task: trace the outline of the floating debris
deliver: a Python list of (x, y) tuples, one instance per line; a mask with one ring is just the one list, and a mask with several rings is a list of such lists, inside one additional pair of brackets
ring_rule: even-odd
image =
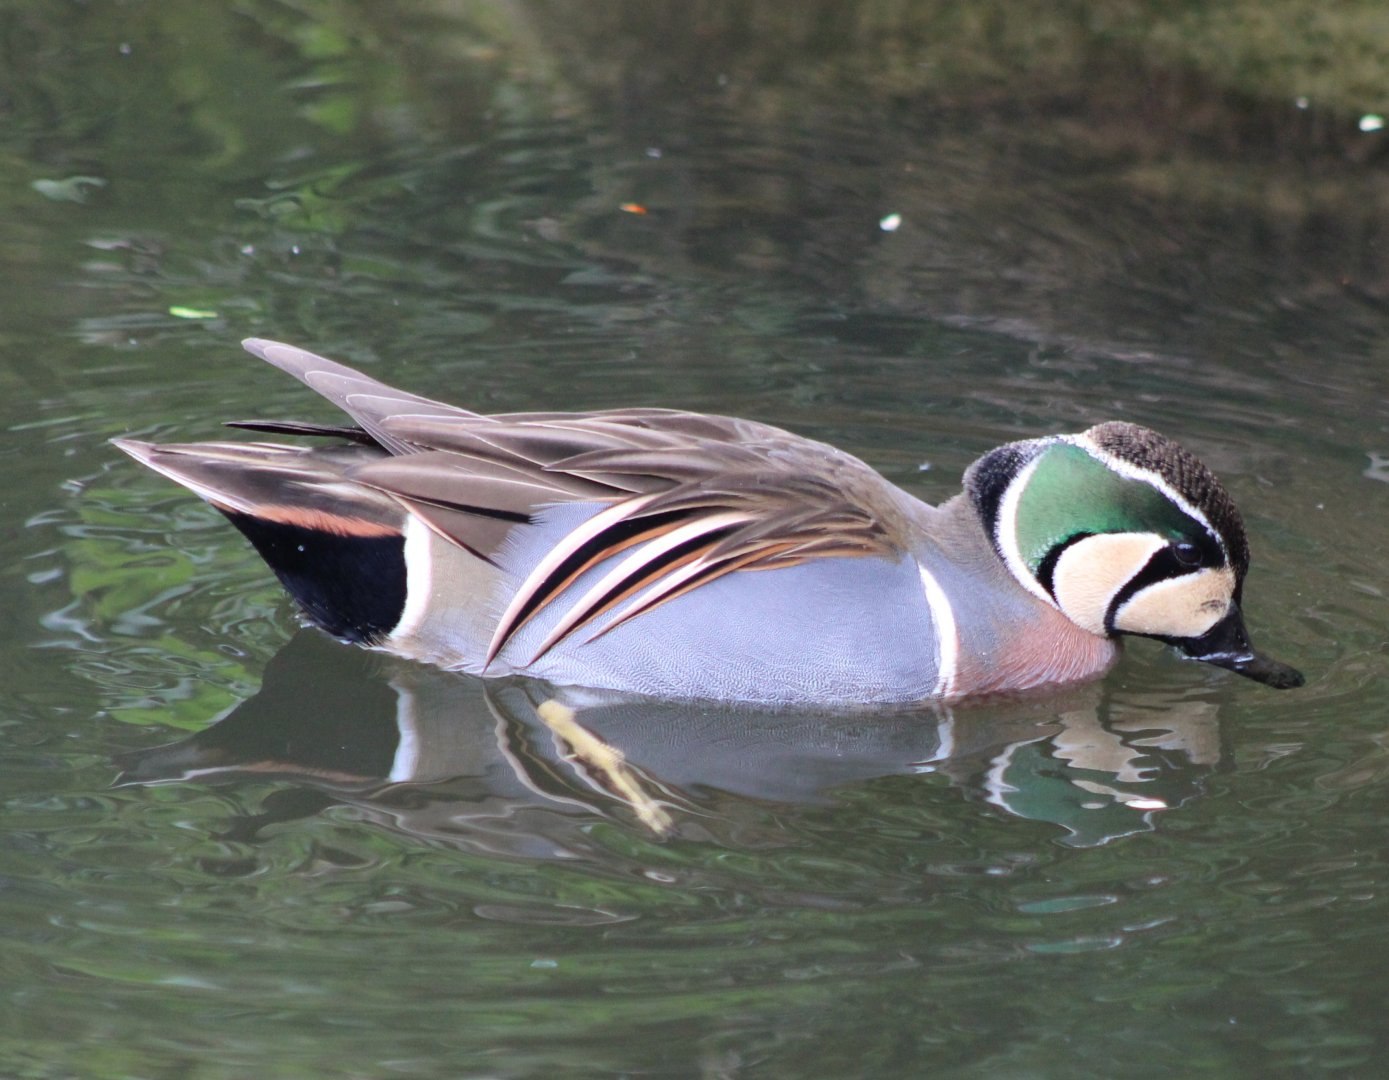
[(105, 187), (107, 182), (104, 178), (81, 175), (60, 180), (48, 179), (39, 179), (31, 182), (31, 188), (52, 201), (83, 203), (87, 201), (88, 189)]

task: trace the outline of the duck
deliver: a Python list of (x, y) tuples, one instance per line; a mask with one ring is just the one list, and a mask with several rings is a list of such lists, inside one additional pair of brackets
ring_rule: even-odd
[(517, 677), (659, 698), (786, 706), (906, 706), (1023, 691), (1099, 678), (1115, 663), (1127, 637), (1155, 638), (1181, 654), (1281, 690), (1303, 684), (1300, 672), (1253, 649), (1240, 607), (1251, 552), (1239, 510), (1210, 469), (1175, 441), (1134, 423), (1107, 420), (1080, 432), (1013, 441), (988, 452), (965, 470), (962, 492), (933, 507), (838, 448), (753, 420), (657, 408), (485, 415), (401, 390), (294, 345), (252, 337), (243, 348), (297, 379), (345, 412), (350, 424), (248, 419), (227, 425), (280, 439), (157, 444), (126, 437), (116, 447), (210, 503), (248, 539), (311, 623), (342, 640), (479, 677)]

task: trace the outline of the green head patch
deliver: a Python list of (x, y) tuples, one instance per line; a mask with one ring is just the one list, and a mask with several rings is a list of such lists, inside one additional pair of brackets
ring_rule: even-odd
[(1242, 521), (1229, 495), (1207, 467), (1171, 440), (1134, 424), (1109, 421), (1080, 434), (1012, 443), (994, 450), (972, 465), (965, 475), (966, 491), (996, 552), (1021, 587), (1054, 606), (1074, 624), (1097, 635), (1137, 634), (1173, 644), (1189, 657), (1229, 669), (1280, 689), (1303, 684), (1301, 674), (1252, 650), (1238, 605), (1250, 555)]
[(966, 487), (1000, 556), (1024, 585), (1044, 598), (1052, 598), (1052, 572), (1068, 546), (1090, 536), (1142, 534), (1171, 547), (1177, 573), (1184, 566), (1231, 566), (1239, 582), (1249, 561), (1242, 523), (1227, 494), (1203, 463), (1168, 439), (1135, 425), (1115, 422), (1099, 425), (1082, 434), (1026, 441), (1001, 447), (979, 460), (966, 475)]
[(1050, 556), (1075, 537), (1112, 533), (1152, 533), (1169, 542), (1198, 542), (1208, 535), (1207, 529), (1150, 483), (1119, 474), (1080, 446), (1059, 441), (1037, 457), (1019, 494), (1012, 517), (1017, 554), (1035, 577), (1040, 577)]

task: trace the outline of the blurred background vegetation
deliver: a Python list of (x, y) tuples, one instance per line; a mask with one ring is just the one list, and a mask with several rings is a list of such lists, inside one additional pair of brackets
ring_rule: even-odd
[[(852, 303), (991, 325), (1028, 338), (1154, 349), (1172, 328), (1171, 290), (1196, 270), (1232, 311), (1263, 295), (1270, 318), (1289, 304), (1332, 308), (1344, 342), (1365, 338), (1364, 305), (1376, 321), (1389, 289), (1382, 234), (1389, 209), (1382, 116), (1389, 114), (1389, 9), (1379, 3), (982, 2), (972, 3), (699, 0), (687, 3), (318, 0), (19, 2), (0, 10), (0, 245), (6, 265), (68, 277), (53, 252), (83, 202), (82, 244), (100, 246), (104, 220), (108, 256), (87, 259), (101, 289), (135, 288), (128, 274), (99, 274), (100, 265), (184, 280), (178, 306), (191, 311), (255, 305), (247, 279), (268, 268), (229, 256), (240, 245), (337, 272), (339, 260), (400, 280), (447, 272), (441, 251), (407, 261), (335, 241), (348, 232), (418, 239), (466, 234), (481, 258), (491, 208), (470, 197), (486, 178), (468, 170), (510, 168), (564, 148), (526, 219), (537, 254), (609, 256), (657, 273), (780, 272)], [(1237, 332), (1202, 315), (1190, 345), (1221, 348)], [(875, 222), (892, 212), (908, 223), (913, 241), (883, 246)], [(0, 337), (33, 322), (12, 295), (0, 300)], [(651, 208), (661, 228), (612, 213), (628, 200)], [(1211, 247), (1211, 232), (1233, 230), (1232, 243)]]

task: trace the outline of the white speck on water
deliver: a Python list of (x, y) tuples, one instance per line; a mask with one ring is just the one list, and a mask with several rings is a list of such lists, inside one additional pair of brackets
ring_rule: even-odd
[(1366, 133), (1376, 132), (1382, 130), (1385, 125), (1385, 118), (1379, 114), (1367, 113), (1360, 118), (1358, 125), (1360, 131)]
[(1296, 107), (1300, 110), (1305, 110), (1309, 108), (1310, 104), (1309, 98), (1305, 96), (1299, 96), (1295, 101)]
[(879, 229), (885, 232), (894, 232), (899, 229), (902, 223), (902, 216), (897, 213), (890, 213), (879, 220)]

